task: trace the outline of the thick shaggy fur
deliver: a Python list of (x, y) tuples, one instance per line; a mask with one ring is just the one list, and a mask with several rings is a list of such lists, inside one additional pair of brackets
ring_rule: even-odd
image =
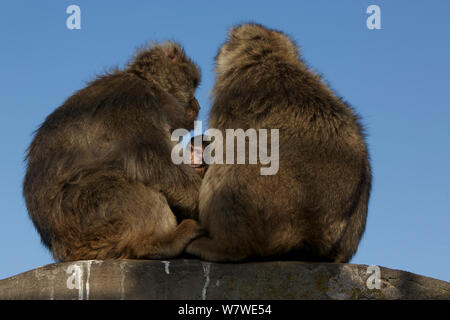
[[(169, 42), (161, 45), (154, 44), (140, 50), (125, 69), (100, 76), (85, 88), (75, 93), (49, 116), (37, 131), (28, 151), (28, 163), (23, 189), (29, 214), (42, 238), (42, 242), (50, 249), (55, 259), (61, 261), (89, 259), (138, 258), (164, 258), (173, 257), (181, 253), (189, 242), (202, 232), (196, 220), (198, 213), (198, 191), (201, 181), (196, 172), (187, 165), (175, 166), (171, 160), (170, 130), (181, 127), (191, 128), (199, 110), (194, 91), (199, 82), (200, 72), (178, 44)], [(172, 210), (188, 218), (177, 225), (177, 219)]]
[(200, 190), (199, 218), (201, 225), (207, 229), (209, 236), (201, 237), (188, 244), (187, 252), (205, 259), (215, 261), (239, 261), (253, 259), (282, 258), (315, 261), (346, 262), (354, 255), (365, 228), (371, 182), (371, 173), (368, 154), (358, 117), (350, 107), (333, 93), (300, 59), (297, 47), (285, 34), (254, 24), (246, 24), (232, 29), (229, 33), (227, 42), (222, 46), (216, 58), (217, 78), (213, 92), (215, 100), (210, 113), (210, 126), (224, 131), (228, 128), (279, 129), (280, 159), (278, 174), (270, 176), (260, 175), (260, 165), (212, 165), (206, 174)]

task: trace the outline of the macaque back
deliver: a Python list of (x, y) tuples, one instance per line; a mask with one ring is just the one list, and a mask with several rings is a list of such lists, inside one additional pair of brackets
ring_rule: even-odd
[(354, 111), (328, 88), (318, 75), (308, 69), (301, 59), (296, 44), (283, 33), (255, 24), (247, 24), (234, 28), (229, 32), (227, 41), (220, 49), (216, 59), (216, 81), (213, 91), (214, 101), (210, 113), (209, 126), (222, 131), (224, 137), (226, 129), (279, 129), (279, 168), (277, 173), (272, 175), (261, 175), (262, 164), (244, 164), (210, 165), (200, 189), (199, 218), (201, 225), (210, 233), (191, 242), (186, 249), (188, 253), (213, 261), (240, 261), (252, 259), (279, 259), (284, 258), (312, 261), (347, 262), (355, 253), (365, 227), (371, 183), (369, 159), (362, 128)]

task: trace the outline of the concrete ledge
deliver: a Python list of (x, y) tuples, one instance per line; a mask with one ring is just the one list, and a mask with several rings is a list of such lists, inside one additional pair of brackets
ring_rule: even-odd
[(133, 260), (98, 261), (94, 260), (52, 264), (23, 273), (0, 281), (0, 299), (182, 299), (362, 299), (450, 299), (450, 283), (402, 271), (379, 267), (380, 282), (376, 283), (377, 271), (365, 265), (345, 264), (290, 262), (265, 262), (234, 264), (211, 263), (198, 260), (186, 260), (178, 259), (167, 261)]

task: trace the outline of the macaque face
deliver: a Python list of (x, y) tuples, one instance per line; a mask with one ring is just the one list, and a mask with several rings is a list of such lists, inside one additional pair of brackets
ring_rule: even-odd
[(203, 178), (204, 175), (206, 171), (207, 167), (203, 160), (203, 147), (197, 147), (191, 144), (190, 147), (190, 166), (195, 169), (196, 172)]

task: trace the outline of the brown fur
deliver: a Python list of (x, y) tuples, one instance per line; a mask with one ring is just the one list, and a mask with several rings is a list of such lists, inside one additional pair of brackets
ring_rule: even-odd
[(221, 130), (241, 128), (245, 130), (252, 128), (279, 129), (280, 160), (278, 173), (274, 175), (260, 175), (260, 165), (210, 165), (200, 188), (199, 220), (209, 233), (209, 237), (200, 237), (189, 244), (186, 251), (201, 258), (214, 261), (239, 261), (250, 259), (282, 258), (317, 261), (347, 262), (355, 253), (365, 227), (371, 183), (371, 174), (367, 149), (357, 115), (323, 83), (318, 75), (309, 70), (301, 60), (296, 45), (283, 33), (254, 24), (247, 24), (232, 29), (229, 33), (228, 41), (222, 46), (216, 58), (217, 78), (213, 92), (215, 100), (210, 113), (209, 126)]
[[(187, 244), (201, 233), (201, 229), (195, 220), (198, 214), (197, 201), (201, 180), (192, 168), (187, 165), (174, 165), (170, 158), (172, 145), (169, 131), (178, 127), (192, 128), (199, 108), (193, 93), (200, 80), (200, 70), (185, 54), (180, 45), (168, 42), (161, 45), (154, 44), (140, 50), (125, 69), (100, 76), (85, 88), (75, 93), (49, 116), (37, 131), (28, 151), (28, 165), (24, 182), (24, 195), (29, 213), (44, 243), (51, 251), (56, 260), (63, 261), (87, 259), (142, 258), (168, 258), (176, 256), (182, 252)], [(188, 218), (177, 225), (177, 219), (172, 210)]]

